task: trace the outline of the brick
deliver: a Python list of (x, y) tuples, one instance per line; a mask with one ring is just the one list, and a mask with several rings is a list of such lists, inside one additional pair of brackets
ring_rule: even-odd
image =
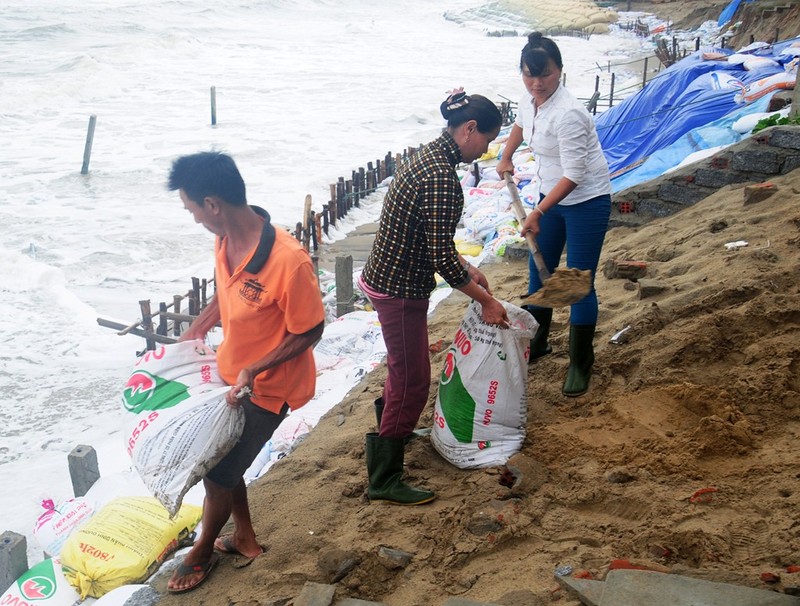
[(748, 205), (758, 203), (763, 201), (775, 194), (778, 190), (774, 184), (769, 182), (766, 182), (757, 184), (744, 186), (744, 205)]
[(730, 166), (734, 170), (767, 174), (778, 174), (780, 171), (780, 161), (777, 152), (770, 150), (764, 150), (762, 151), (742, 151), (734, 153)]
[(624, 260), (608, 259), (604, 265), (603, 270), (604, 276), (608, 279), (629, 279), (636, 280), (645, 277), (647, 273), (647, 266), (646, 262), (629, 260)]

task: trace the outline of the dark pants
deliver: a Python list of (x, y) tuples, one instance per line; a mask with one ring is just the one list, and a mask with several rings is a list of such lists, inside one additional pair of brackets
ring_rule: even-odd
[(234, 489), (263, 447), (286, 416), (290, 407), (285, 403), (278, 415), (252, 403), (248, 398), (244, 398), (241, 404), (245, 413), (245, 423), (242, 435), (231, 451), (206, 474), (206, 478), (229, 490)]
[(412, 433), (427, 402), (431, 378), (428, 341), (427, 314), (429, 299), (377, 298), (371, 302), (377, 312), (387, 350), (388, 375), (383, 392), (384, 406), (379, 435), (385, 438), (406, 437)]
[[(552, 273), (558, 265), (565, 246), (567, 250), (567, 267), (592, 271), (592, 288), (588, 295), (571, 306), (570, 323), (576, 325), (596, 325), (598, 313), (598, 301), (594, 285), (594, 280), (609, 219), (611, 204), (610, 195), (602, 195), (578, 204), (566, 206), (558, 205), (551, 207), (544, 216), (540, 217), (539, 223), (541, 230), (537, 237), (537, 243), (547, 267)], [(539, 274), (531, 256), (529, 260), (529, 295), (542, 288)]]

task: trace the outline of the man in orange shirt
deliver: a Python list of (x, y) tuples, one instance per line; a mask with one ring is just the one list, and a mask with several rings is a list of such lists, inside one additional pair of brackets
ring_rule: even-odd
[[(267, 211), (247, 204), (244, 182), (232, 158), (218, 152), (203, 152), (175, 159), (169, 176), (168, 189), (178, 191), (183, 204), (196, 220), (216, 236), (215, 296), (180, 339), (202, 339), (220, 321), (224, 338), (217, 351), (217, 365), (222, 378), (232, 386), (225, 399), (230, 406), (243, 406), (246, 420), (243, 435), (231, 451), (204, 478), (205, 495), (201, 534), (168, 583), (169, 592), (180, 593), (196, 588), (205, 580), (218, 559), (213, 549), (252, 558), (263, 553), (252, 525), (243, 475), (288, 412), (302, 406), (314, 396), (316, 374), (312, 346), (323, 335), (324, 313), (315, 270), (307, 251), (287, 232), (273, 228)], [(231, 514), (234, 522), (234, 533), (223, 537), (218, 536)]]

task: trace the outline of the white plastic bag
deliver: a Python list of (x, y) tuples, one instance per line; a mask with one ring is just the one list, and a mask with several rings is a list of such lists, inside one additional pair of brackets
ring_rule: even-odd
[(179, 510), (184, 494), (233, 448), (241, 435), (244, 425), (244, 413), (241, 407), (229, 407), (224, 400), (229, 388), (219, 376), (214, 352), (199, 339), (163, 346), (144, 355), (136, 365), (123, 391), (123, 405), (131, 414), (125, 434), (126, 446), (135, 468), (150, 491), (164, 506), (172, 517)]
[(466, 312), (447, 356), (441, 376), (434, 414), (434, 425), (431, 438), (435, 448), (442, 456), (457, 467), (464, 469), (501, 465), (520, 449), (524, 438), (527, 413), (527, 380), (530, 342), (539, 324), (526, 310), (502, 301), (509, 317), (511, 328), (503, 329), (482, 322), (480, 304), (473, 301)]
[(45, 500), (41, 503), (45, 511), (37, 518), (33, 530), (33, 535), (47, 557), (54, 557), (59, 555), (62, 546), (71, 532), (89, 519), (95, 513), (95, 506), (92, 500), (85, 497), (75, 497), (56, 504), (53, 500)]

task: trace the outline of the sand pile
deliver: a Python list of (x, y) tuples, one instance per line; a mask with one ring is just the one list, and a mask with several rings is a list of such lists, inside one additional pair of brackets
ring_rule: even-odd
[[(800, 538), (797, 452), (800, 417), (800, 170), (774, 180), (779, 191), (765, 202), (744, 206), (742, 186), (729, 186), (687, 210), (638, 228), (618, 228), (609, 232), (601, 262), (628, 259), (647, 263), (647, 277), (637, 282), (597, 275), (601, 309), (596, 346), (595, 377), (589, 394), (572, 400), (559, 393), (566, 369), (567, 310), (554, 314), (554, 353), (530, 367), (528, 434), (523, 450), (504, 468), (462, 472), (443, 460), (425, 438), (413, 441), (406, 453), (409, 480), (436, 490), (439, 499), (417, 509), (367, 503), (363, 434), (374, 429), (373, 401), (381, 392), (385, 369), (376, 370), (323, 419), (297, 450), (249, 489), (255, 527), (270, 551), (243, 569), (226, 557), (207, 583), (191, 595), (192, 604), (267, 604), (297, 595), (305, 582), (337, 583), (337, 594), (399, 606), (436, 606), (455, 595), (507, 605), (578, 604), (558, 589), (552, 574), (558, 565), (569, 565), (601, 580), (615, 557), (641, 562), (650, 567), (707, 579), (765, 588), (758, 575), (767, 571), (780, 575), (781, 585), (800, 585), (800, 573), (787, 573), (786, 566), (800, 564)], [(435, 309), (430, 334), (432, 362), (437, 377), (468, 301), (457, 292)], [(483, 266), (498, 297), (514, 302), (527, 290), (527, 262), (503, 260)], [(437, 386), (433, 384), (421, 425), (430, 425)], [(413, 554), (407, 563), (394, 559), (384, 546)], [(186, 597), (169, 597), (162, 604), (185, 604)], [(610, 338), (629, 325), (617, 344)], [(725, 247), (735, 241), (747, 241), (747, 246)]]

